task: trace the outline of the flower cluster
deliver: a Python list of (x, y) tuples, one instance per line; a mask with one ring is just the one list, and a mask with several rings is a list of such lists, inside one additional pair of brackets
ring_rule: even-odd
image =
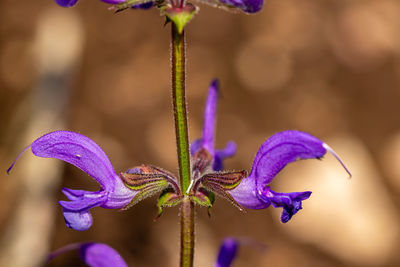
[[(100, 185), (100, 190), (95, 192), (63, 188), (62, 191), (69, 201), (60, 201), (67, 227), (80, 231), (86, 230), (90, 228), (93, 220), (89, 210), (95, 207), (100, 207), (110, 209), (117, 209), (124, 208), (133, 201), (137, 202), (153, 194), (161, 191), (171, 184), (176, 187), (176, 183), (162, 174), (154, 174), (159, 172), (151, 168), (140, 167), (128, 170), (127, 173), (118, 175), (116, 174), (110, 161), (102, 149), (93, 141), (87, 137), (75, 132), (63, 131), (57, 131), (44, 135), (36, 140), (21, 153), (30, 147), (33, 154), (39, 157), (60, 159), (73, 165), (85, 172), (97, 181)], [(130, 179), (136, 183), (136, 187), (132, 185), (129, 181), (125, 184), (121, 176), (135, 176), (137, 179)], [(8, 170), (9, 172), (16, 162), (14, 162)], [(20, 153), (16, 160), (20, 157)]]

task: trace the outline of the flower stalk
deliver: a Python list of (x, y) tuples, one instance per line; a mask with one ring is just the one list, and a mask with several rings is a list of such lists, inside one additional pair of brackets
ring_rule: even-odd
[(185, 91), (185, 40), (184, 31), (179, 31), (175, 23), (171, 23), (171, 38), (172, 82), (172, 91), (174, 115), (177, 149), (179, 169), (179, 179), (181, 192), (184, 196), (182, 203), (180, 215), (181, 217), (181, 244), (180, 267), (193, 267), (194, 243), (194, 215), (195, 211), (193, 202), (191, 202), (187, 192), (191, 181), (190, 156), (189, 150), (188, 129), (186, 106)]

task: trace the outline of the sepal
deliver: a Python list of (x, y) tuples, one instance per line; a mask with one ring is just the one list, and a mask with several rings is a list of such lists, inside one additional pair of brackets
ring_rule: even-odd
[(243, 170), (244, 171), (234, 172), (229, 172), (211, 173), (203, 175), (201, 179), (203, 184), (204, 182), (208, 183), (212, 183), (217, 184), (224, 188), (226, 190), (231, 190), (233, 189), (240, 184), (241, 180), (247, 176), (247, 171)]
[(204, 188), (199, 188), (197, 192), (194, 194), (190, 196), (191, 201), (201, 206), (204, 206), (208, 208), (208, 215), (211, 216), (210, 211), (211, 207), (212, 207), (215, 200), (215, 194), (212, 192)]
[(247, 171), (241, 171), (239, 172), (230, 172), (212, 173), (203, 175), (199, 180), (204, 187), (209, 190), (227, 199), (228, 200), (241, 211), (244, 211), (244, 209), (231, 195), (228, 191), (233, 189), (238, 186), (243, 178), (247, 176)]
[(177, 205), (182, 202), (183, 196), (184, 195), (179, 195), (174, 192), (174, 191), (170, 189), (167, 189), (163, 191), (159, 197), (157, 205), (158, 207), (158, 213), (157, 218), (161, 216), (165, 207), (172, 207)]
[(205, 173), (211, 166), (213, 162), (213, 158), (211, 154), (205, 149), (204, 148), (200, 148), (194, 155), (192, 158), (192, 172), (195, 177), (201, 174), (201, 173)]
[(171, 186), (179, 194), (179, 189), (173, 177), (171, 177), (169, 173), (157, 167), (151, 166), (142, 165), (142, 166), (128, 170), (127, 172), (120, 173), (119, 177), (120, 176), (126, 187), (138, 192), (128, 205), (127, 205), (122, 209), (124, 210), (128, 209), (140, 201), (166, 189)]

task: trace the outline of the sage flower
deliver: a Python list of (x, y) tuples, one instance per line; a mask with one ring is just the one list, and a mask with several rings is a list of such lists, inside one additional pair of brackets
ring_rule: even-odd
[[(62, 208), (66, 225), (70, 228), (80, 231), (88, 230), (91, 227), (93, 220), (89, 209), (96, 207), (100, 207), (110, 209), (119, 209), (124, 208), (168, 187), (170, 184), (163, 174), (153, 174), (161, 171), (155, 171), (149, 167), (143, 166), (131, 169), (126, 173), (116, 174), (110, 161), (104, 151), (93, 141), (87, 137), (75, 132), (63, 131), (55, 131), (47, 134), (37, 139), (29, 146), (23, 150), (8, 170), (9, 172), (23, 152), (30, 147), (32, 152), (36, 156), (46, 158), (54, 158), (62, 160), (75, 166), (85, 172), (100, 184), (100, 190), (94, 192), (83, 190), (79, 190), (63, 188), (62, 192), (70, 201), (58, 201)], [(128, 176), (135, 176), (131, 179), (132, 183), (140, 183), (138, 187), (126, 185), (124, 179)], [(175, 181), (170, 182), (175, 186)], [(147, 176), (146, 172), (152, 173)]]
[(254, 160), (252, 169), (249, 176), (243, 179), (237, 187), (229, 192), (235, 200), (244, 207), (252, 209), (263, 209), (270, 206), (283, 208), (281, 220), (285, 224), (288, 220), (302, 208), (302, 201), (307, 199), (311, 196), (311, 191), (284, 193), (278, 193), (270, 189), (269, 185), (279, 172), (289, 163), (301, 159), (319, 159), (323, 157), (327, 150), (325, 144), (318, 139), (306, 133), (298, 131), (283, 131), (272, 136), (263, 143), (258, 151)]

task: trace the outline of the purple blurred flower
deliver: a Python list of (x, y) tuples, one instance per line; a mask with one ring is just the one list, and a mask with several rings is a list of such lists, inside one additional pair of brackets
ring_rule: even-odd
[(66, 7), (70, 7), (74, 6), (77, 2), (79, 0), (55, 0), (56, 3), (61, 6)]
[(126, 267), (128, 266), (125, 262), (123, 258), (121, 257), (117, 251), (107, 245), (100, 243), (86, 243), (82, 244), (79, 250), (81, 259), (87, 264), (92, 267), (111, 267), (109, 266), (118, 267)]
[(214, 267), (230, 267), (237, 257), (239, 252), (239, 247), (246, 246), (261, 253), (265, 253), (267, 248), (265, 244), (259, 242), (251, 238), (238, 238), (226, 237), (220, 246), (217, 258)]
[[(254, 209), (264, 209), (271, 205), (276, 208), (283, 208), (281, 220), (284, 224), (302, 208), (302, 201), (307, 199), (311, 196), (311, 191), (284, 193), (278, 193), (270, 189), (269, 185), (275, 177), (287, 164), (300, 159), (320, 159), (329, 151), (338, 159), (348, 173), (350, 174), (340, 159), (330, 147), (315, 137), (303, 132), (291, 130), (278, 133), (274, 135), (264, 142), (261, 146), (255, 157), (250, 175), (243, 179), (238, 184), (230, 183), (231, 187), (224, 187), (224, 196), (231, 200), (236, 206)], [(218, 83), (214, 80), (211, 84), (206, 104), (202, 137), (193, 143), (191, 149), (192, 155), (201, 149), (205, 150), (212, 156), (213, 162), (211, 163), (214, 171), (221, 171), (223, 164), (223, 159), (234, 154), (235, 150), (233, 141), (229, 144), (225, 150), (214, 150), (214, 135), (216, 115), (216, 109), (218, 94)], [(226, 184), (227, 179), (226, 179), (218, 184)], [(215, 178), (219, 174), (215, 174), (212, 179), (216, 180)], [(202, 177), (212, 176), (207, 174)]]
[(80, 257), (88, 266), (93, 267), (107, 267), (111, 266), (116, 267), (125, 267), (129, 266), (126, 263), (116, 250), (105, 244), (101, 243), (95, 243), (91, 242), (89, 243), (71, 244), (61, 248), (55, 251), (49, 255), (48, 259), (49, 261), (54, 258), (66, 252), (74, 249), (78, 249)]
[(255, 13), (261, 10), (263, 6), (263, 0), (219, 0), (220, 2), (228, 7), (234, 7), (240, 9), (245, 12), (248, 13)]
[[(65, 221), (67, 226), (76, 230), (83, 231), (89, 229), (93, 220), (89, 210), (97, 206), (110, 209), (121, 208), (125, 207), (134, 198), (138, 191), (132, 190), (125, 186), (120, 177), (116, 174), (110, 161), (102, 149), (92, 140), (78, 133), (66, 131), (56, 131), (45, 135), (34, 141), (30, 146), (33, 154), (39, 157), (60, 159), (73, 165), (85, 172), (97, 181), (102, 188), (98, 191), (94, 192), (82, 190), (76, 190), (65, 188), (61, 189), (64, 194), (70, 201), (61, 201), (59, 202), (63, 209)], [(9, 172), (23, 152), (30, 147), (28, 146), (17, 158), (8, 170)]]
[(226, 238), (221, 245), (220, 248), (217, 258), (216, 263), (215, 261), (214, 267), (230, 267), (235, 258), (238, 252), (239, 247), (239, 243), (236, 239), (232, 238)]

